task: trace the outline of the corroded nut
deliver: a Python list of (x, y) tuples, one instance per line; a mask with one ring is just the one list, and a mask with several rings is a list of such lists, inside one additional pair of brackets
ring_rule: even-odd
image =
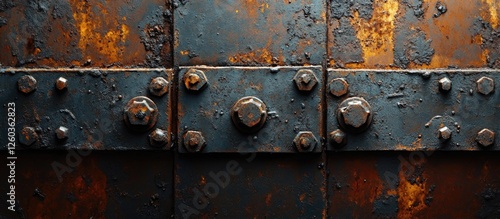
[(69, 129), (63, 126), (59, 126), (61, 127), (57, 128), (55, 132), (56, 134), (57, 139), (62, 140), (67, 139), (69, 136)]
[(63, 77), (59, 77), (56, 81), (55, 85), (58, 90), (63, 90), (67, 88), (67, 79), (66, 79)]
[(33, 77), (30, 75), (23, 75), (18, 81), (18, 90), (23, 93), (27, 94), (32, 92), (37, 89), (37, 80)]
[(343, 101), (340, 105), (337, 111), (337, 119), (342, 128), (345, 130), (353, 132), (359, 132), (363, 131), (368, 128), (371, 123), (372, 119), (371, 107), (365, 99), (358, 97), (352, 97)]
[(493, 145), (495, 138), (495, 134), (494, 132), (490, 130), (485, 128), (478, 132), (477, 136), (476, 137), (476, 141), (483, 147), (488, 147), (492, 145)]
[(38, 135), (33, 127), (23, 127), (19, 136), (19, 142), (23, 145), (27, 146), (31, 146), (32, 144), (38, 140)]
[(148, 87), (151, 94), (152, 94), (159, 97), (164, 95), (164, 94), (168, 93), (169, 85), (169, 83), (165, 78), (161, 77), (157, 77), (152, 79)]
[(484, 95), (487, 95), (494, 91), (494, 80), (488, 77), (482, 77), (476, 81), (477, 89), (478, 92)]
[(258, 98), (253, 96), (248, 96), (240, 99), (235, 103), (231, 109), (231, 117), (233, 122), (238, 129), (243, 132), (250, 133), (258, 131), (262, 127), (266, 121), (267, 117), (267, 108), (264, 102)]
[(439, 79), (439, 88), (443, 91), (447, 91), (451, 90), (452, 85), (452, 81), (448, 78), (446, 77)]
[(156, 147), (159, 148), (165, 146), (168, 142), (168, 133), (164, 130), (157, 128), (149, 134), (149, 142), (152, 147)]
[(128, 127), (135, 131), (143, 132), (148, 130), (152, 128), (156, 123), (158, 115), (158, 109), (155, 103), (150, 99), (144, 96), (139, 96), (131, 99), (127, 104), (124, 109), (124, 120)]
[(449, 140), (451, 138), (452, 134), (451, 128), (450, 130), (449, 128), (445, 126), (445, 127), (440, 128), (438, 131), (438, 135), (439, 139), (445, 140)]
[(293, 143), (296, 148), (299, 152), (309, 152), (313, 151), (318, 143), (318, 141), (312, 132), (308, 131), (300, 131), (296, 136), (293, 141)]
[(190, 152), (201, 152), (206, 145), (206, 143), (205, 139), (200, 131), (188, 131), (184, 134), (183, 139), (183, 143), (186, 150)]
[(329, 141), (332, 146), (337, 147), (341, 147), (347, 144), (347, 138), (346, 133), (339, 129), (337, 129), (329, 133)]
[(311, 91), (318, 82), (318, 80), (313, 71), (309, 69), (302, 69), (298, 71), (297, 72), (293, 79), (297, 87), (300, 91)]
[(183, 79), (186, 89), (193, 91), (198, 91), (205, 87), (207, 83), (207, 79), (204, 72), (200, 70), (194, 69), (189, 69), (184, 75)]
[(329, 84), (329, 89), (331, 94), (337, 97), (343, 96), (344, 95), (348, 93), (349, 84), (348, 83), (344, 78), (334, 78)]

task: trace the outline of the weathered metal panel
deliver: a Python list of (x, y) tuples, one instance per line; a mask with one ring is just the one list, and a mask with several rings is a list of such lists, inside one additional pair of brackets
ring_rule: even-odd
[(326, 210), (323, 162), (320, 154), (303, 154), (299, 155), (285, 154), (262, 154), (250, 153), (248, 154), (232, 154), (231, 156), (219, 154), (202, 155), (198, 154), (179, 154), (176, 160), (175, 205), (175, 212), (177, 218), (211, 218), (215, 217), (230, 218), (324, 218)]
[(329, 27), (328, 50), (329, 63), (331, 67), (348, 68), (381, 68), (385, 69), (398, 68), (462, 68), (481, 67), (500, 68), (500, 50), (498, 46), (500, 39), (498, 35), (500, 7), (497, 1), (474, 0), (466, 1), (414, 0), (410, 1), (404, 0), (360, 0), (356, 1), (338, 0), (330, 0), (328, 22)]
[(316, 64), (324, 63), (326, 52), (326, 13), (325, 0), (289, 1), (271, 1), (267, 0), (249, 1), (178, 1), (175, 10), (175, 43), (174, 48), (176, 65), (214, 65), (218, 66), (237, 65), (253, 66), (258, 65), (293, 65)]
[[(189, 131), (199, 131), (204, 138), (203, 143), (197, 140), (203, 153), (220, 152), (271, 152), (292, 153), (302, 150), (295, 147), (294, 140), (301, 131), (310, 131), (314, 136), (313, 145), (304, 151), (320, 152), (322, 147), (321, 141), (322, 125), (321, 113), (323, 109), (321, 105), (322, 81), (322, 72), (320, 67), (295, 67), (253, 68), (245, 67), (217, 68), (197, 66), (198, 67), (182, 67), (179, 74), (179, 102), (178, 106), (179, 126), (179, 152), (183, 153), (191, 150), (185, 146), (190, 140)], [(261, 100), (265, 106), (261, 109), (264, 116), (256, 121), (257, 114), (251, 111), (238, 115), (243, 120), (252, 117), (255, 123), (251, 129), (245, 129), (238, 125), (235, 120), (238, 116), (232, 111), (240, 99), (248, 96), (253, 96)], [(195, 90), (188, 90), (186, 85), (191, 86), (190, 74), (198, 74), (200, 78), (206, 78), (205, 85), (196, 84)], [(310, 74), (307, 85), (302, 85), (297, 76), (304, 72)], [(259, 144), (245, 144), (252, 139), (259, 142)]]
[(419, 152), (345, 152), (328, 153), (328, 202), (328, 218), (496, 218), (500, 217), (500, 182), (498, 177), (500, 172), (500, 161), (496, 153), (486, 152), (437, 152), (433, 153), (417, 151)]
[[(2, 104), (15, 103), (16, 115), (16, 123), (17, 149), (75, 149), (79, 148), (95, 150), (129, 150), (170, 149), (171, 117), (170, 97), (172, 90), (159, 97), (152, 94), (148, 88), (153, 78), (161, 77), (171, 84), (173, 75), (172, 70), (162, 69), (139, 69), (131, 70), (121, 69), (111, 70), (97, 69), (89, 70), (61, 69), (57, 70), (43, 69), (6, 69), (0, 75), (0, 92)], [(126, 127), (125, 108), (129, 100), (138, 96), (146, 96), (156, 103), (157, 121), (155, 126), (151, 130), (139, 132)], [(165, 131), (167, 144), (154, 147), (148, 143), (148, 136), (156, 127)], [(57, 133), (60, 126), (67, 128), (67, 133), (60, 139)], [(66, 80), (64, 86), (58, 88), (57, 82), (61, 76)], [(7, 130), (7, 122), (0, 123), (0, 129)], [(26, 77), (36, 80), (36, 83), (25, 82)], [(25, 140), (28, 136), (35, 140), (27, 143)], [(0, 135), (7, 139), (7, 131)], [(167, 84), (166, 89), (171, 90), (172, 86)], [(6, 145), (0, 146), (5, 149)]]
[(138, 66), (153, 67), (172, 67), (172, 57), (171, 53), (173, 41), (171, 32), (172, 16), (171, 0), (123, 1), (112, 1), (92, 0), (84, 1), (50, 0), (31, 1), (25, 0), (5, 0), (0, 3), (0, 55), (0, 65), (7, 66), (37, 67), (42, 66), (59, 67), (80, 66), (103, 67), (134, 67)]
[[(24, 151), (17, 151), (15, 194), (18, 206), (15, 212), (9, 211), (4, 203), (0, 209), (0, 217), (5, 218), (144, 218), (165, 218), (173, 216), (173, 157), (171, 152), (165, 151), (142, 151), (138, 152), (122, 151), (105, 152), (101, 151)], [(4, 198), (9, 191), (6, 181), (2, 180), (0, 190)], [(9, 168), (0, 168), (0, 175), (8, 176)]]
[[(327, 101), (328, 108), (327, 131), (331, 132), (340, 127), (347, 133), (347, 144), (343, 147), (334, 148), (331, 144), (329, 150), (386, 150), (500, 150), (500, 144), (497, 137), (500, 133), (500, 126), (498, 122), (500, 118), (500, 92), (495, 91), (495, 84), (500, 82), (499, 72), (488, 70), (398, 71), (338, 70), (328, 70)], [(371, 112), (373, 120), (367, 130), (356, 133), (348, 133), (356, 130), (348, 130), (340, 125), (345, 122), (338, 112), (342, 107), (338, 104), (350, 97), (363, 97), (371, 106)], [(332, 95), (343, 88), (348, 85), (348, 92), (341, 96)], [(347, 84), (337, 86), (339, 78), (343, 78)], [(449, 139), (443, 134), (450, 134)]]

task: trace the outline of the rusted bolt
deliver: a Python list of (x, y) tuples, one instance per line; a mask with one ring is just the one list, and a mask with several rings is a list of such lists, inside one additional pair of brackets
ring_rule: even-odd
[(329, 84), (329, 89), (331, 94), (337, 97), (343, 96), (344, 95), (348, 93), (349, 84), (348, 83), (344, 78), (334, 78)]
[(197, 131), (188, 131), (184, 134), (183, 138), (183, 142), (186, 150), (190, 152), (198, 152), (202, 151), (205, 146), (206, 146), (206, 142), (201, 132)]
[(443, 91), (448, 91), (450, 90), (452, 86), (452, 82), (449, 78), (445, 77), (439, 80), (439, 88)]
[(452, 132), (450, 128), (449, 130), (449, 128), (445, 126), (445, 127), (440, 128), (438, 131), (438, 138), (444, 140), (449, 140), (451, 138)]
[(267, 108), (264, 102), (258, 98), (253, 96), (248, 96), (240, 99), (235, 103), (231, 109), (231, 117), (233, 122), (238, 129), (243, 132), (250, 133), (258, 131), (262, 127), (266, 121), (267, 117)]
[(352, 97), (343, 101), (339, 106), (337, 113), (337, 119), (342, 128), (348, 131), (357, 133), (363, 131), (368, 128), (371, 123), (372, 119), (371, 107), (367, 101), (360, 97)]
[(63, 90), (67, 88), (67, 79), (66, 79), (63, 77), (59, 77), (56, 81), (55, 85), (58, 90)]
[(298, 71), (297, 72), (293, 79), (297, 87), (300, 91), (311, 91), (314, 87), (317, 84), (318, 80), (313, 71), (309, 69), (302, 69)]
[(207, 83), (207, 79), (203, 71), (195, 69), (190, 69), (185, 73), (183, 78), (185, 87), (189, 90), (194, 91), (198, 91), (205, 87)]
[(476, 83), (478, 92), (484, 95), (487, 95), (494, 91), (494, 80), (488, 77), (480, 77), (482, 78), (478, 79)]
[(63, 126), (59, 126), (61, 127), (57, 128), (55, 132), (56, 134), (57, 139), (62, 140), (67, 139), (69, 136), (69, 129)]
[(486, 129), (483, 129), (477, 133), (476, 140), (482, 147), (488, 147), (492, 145), (493, 145), (495, 138), (495, 134), (494, 132), (490, 130), (485, 128)]
[(33, 77), (30, 75), (24, 75), (26, 76), (22, 76), (18, 81), (18, 90), (23, 93), (27, 94), (32, 92), (37, 89), (37, 80)]
[(308, 152), (313, 151), (316, 146), (318, 142), (316, 138), (312, 132), (308, 131), (300, 131), (296, 136), (293, 141), (294, 146), (296, 147), (299, 152)]
[(161, 129), (157, 128), (149, 134), (149, 142), (152, 147), (156, 147), (159, 148), (165, 146), (168, 142), (168, 135), (166, 131)]
[(34, 142), (38, 140), (38, 135), (33, 127), (23, 127), (19, 136), (19, 142), (23, 145), (27, 146), (31, 146)]
[(347, 138), (346, 133), (339, 129), (337, 129), (329, 133), (329, 141), (332, 146), (337, 147), (341, 147), (347, 144)]
[(124, 108), (124, 118), (126, 125), (130, 128), (135, 131), (144, 132), (152, 128), (156, 123), (158, 115), (158, 109), (155, 103), (150, 99), (144, 96), (139, 96), (133, 98), (128, 102)]
[(149, 85), (149, 89), (150, 93), (154, 95), (159, 97), (164, 95), (164, 94), (168, 93), (169, 85), (169, 83), (165, 78), (161, 77), (157, 77), (152, 79)]

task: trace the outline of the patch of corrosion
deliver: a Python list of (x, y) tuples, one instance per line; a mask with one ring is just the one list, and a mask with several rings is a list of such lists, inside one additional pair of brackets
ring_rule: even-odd
[(427, 39), (426, 33), (419, 29), (401, 25), (396, 29), (394, 41), (394, 65), (401, 68), (407, 68), (413, 63), (418, 65), (429, 64), (431, 61), (434, 54), (434, 50), (431, 46), (432, 39)]
[[(500, 68), (500, 47), (497, 45), (500, 45), (500, 31), (497, 11), (499, 10), (496, 5), (492, 4), (490, 0), (486, 0), (488, 7), (488, 13), (486, 14), (483, 13), (482, 17), (477, 17), (474, 21), (470, 29), (473, 36), (475, 38), (479, 37), (479, 41), (481, 42), (481, 48), (486, 57), (486, 63), (488, 67), (493, 68)], [(486, 20), (488, 18), (489, 22)]]

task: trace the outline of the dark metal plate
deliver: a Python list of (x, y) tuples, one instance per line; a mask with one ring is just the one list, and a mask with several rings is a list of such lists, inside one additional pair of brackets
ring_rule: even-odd
[[(204, 137), (207, 146), (201, 151), (205, 153), (218, 152), (270, 152), (291, 153), (298, 152), (293, 143), (294, 139), (300, 131), (311, 131), (318, 142), (312, 151), (321, 152), (321, 112), (322, 74), (321, 67), (281, 67), (276, 69), (243, 67), (239, 68), (230, 68), (194, 67), (205, 72), (207, 84), (198, 91), (188, 91), (184, 85), (183, 77), (190, 68), (182, 67), (179, 74), (179, 103), (178, 107), (179, 115), (179, 152), (186, 152), (183, 142), (183, 135), (188, 131), (200, 131)], [(261, 129), (253, 133), (245, 133), (238, 130), (232, 121), (230, 110), (239, 99), (247, 96), (254, 96), (262, 100), (267, 106), (267, 120)], [(311, 69), (317, 79), (317, 84), (308, 92), (299, 91), (293, 79), (299, 69)]]
[[(148, 144), (148, 134), (157, 127), (166, 130), (168, 137), (171, 132), (170, 122), (171, 118), (169, 96), (173, 92), (170, 91), (160, 98), (149, 93), (148, 86), (152, 78), (163, 77), (171, 83), (173, 71), (164, 69), (143, 69), (134, 70), (120, 69), (110, 70), (88, 69), (74, 70), (70, 69), (62, 70), (47, 70), (43, 69), (21, 70), (13, 70), (5, 69), (0, 75), (0, 99), (4, 109), (2, 119), (7, 117), (7, 104), (12, 101), (16, 105), (16, 139), (20, 139), (22, 127), (32, 127), (36, 132), (39, 138), (30, 146), (22, 146), (17, 140), (17, 149), (38, 149), (38, 148), (63, 150), (77, 148), (96, 150), (123, 150), (156, 149)], [(158, 119), (155, 127), (149, 131), (143, 132), (135, 132), (126, 127), (124, 120), (124, 108), (128, 101), (137, 96), (147, 96), (156, 103), (158, 110)], [(27, 94), (18, 91), (18, 80), (28, 74), (37, 80), (37, 89)], [(56, 138), (56, 130), (61, 126), (68, 128), (68, 137), (62, 141)], [(67, 78), (67, 88), (62, 90), (56, 89), (55, 82), (60, 77)], [(7, 130), (8, 123), (0, 123), (0, 129)], [(2, 139), (7, 139), (7, 131), (2, 134)], [(6, 142), (2, 142), (2, 149), (6, 149)], [(170, 149), (170, 144), (168, 143), (163, 149)]]
[[(349, 85), (349, 93), (340, 97), (336, 97), (327, 91), (328, 120), (327, 131), (331, 132), (339, 127), (338, 119), (335, 115), (339, 104), (348, 97), (356, 96), (364, 98), (372, 107), (373, 121), (366, 131), (356, 134), (351, 132), (347, 136), (347, 145), (337, 150), (437, 150), (500, 150), (500, 126), (498, 122), (500, 118), (500, 92), (494, 90), (495, 85), (489, 87), (486, 81), (476, 82), (483, 77), (487, 77), (499, 84), (500, 80), (498, 72), (486, 70), (409, 71), (384, 71), (328, 70), (328, 81), (337, 78), (345, 78)], [(477, 135), (483, 129), (489, 129), (497, 136), (489, 147), (484, 147)], [(449, 140), (440, 139), (438, 130), (446, 126), (452, 132)], [(451, 82), (451, 87), (449, 91), (443, 91), (439, 81), (446, 76)], [(487, 95), (483, 94), (491, 90)]]

